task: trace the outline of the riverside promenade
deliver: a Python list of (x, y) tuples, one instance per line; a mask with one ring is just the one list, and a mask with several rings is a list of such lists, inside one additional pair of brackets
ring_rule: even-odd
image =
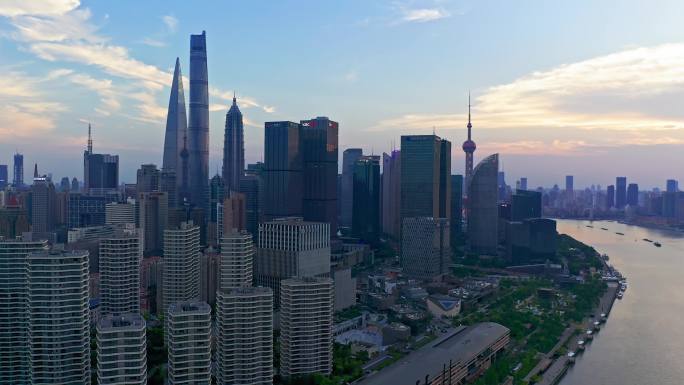
[[(615, 300), (618, 289), (618, 284), (614, 282), (609, 282), (608, 287), (594, 311), (594, 318), (588, 317), (579, 325), (572, 325), (565, 331), (571, 330), (571, 336), (568, 341), (566, 337), (567, 344), (556, 345), (546, 356), (550, 359), (560, 346), (566, 345), (568, 351), (580, 353), (579, 340), (588, 341), (586, 331), (594, 329), (594, 321), (600, 318), (600, 314), (604, 313), (608, 316)], [(571, 358), (566, 355), (562, 355), (555, 360), (541, 375), (541, 380), (535, 384), (542, 385), (556, 385), (562, 378), (574, 358)], [(574, 334), (574, 330), (579, 329), (582, 331), (578, 334)]]

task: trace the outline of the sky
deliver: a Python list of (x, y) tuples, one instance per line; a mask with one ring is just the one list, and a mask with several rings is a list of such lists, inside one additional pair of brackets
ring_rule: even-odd
[[(647, 189), (664, 186), (666, 178), (684, 179), (684, 30), (681, 26), (684, 1), (582, 0), (555, 2), (538, 0), (256, 1), (157, 1), (1, 0), (0, 13), (0, 164), (10, 164), (14, 151), (24, 153), (26, 176), (37, 162), (40, 173), (82, 178), (82, 153), (86, 146), (88, 121), (92, 123), (95, 152), (119, 154), (121, 181), (134, 182), (136, 169), (143, 163), (161, 164), (164, 130), (173, 66), (179, 56), (183, 74), (189, 73), (189, 34), (207, 32), (210, 97), (210, 175), (220, 171), (225, 114), (235, 91), (245, 120), (245, 149), (247, 163), (263, 160), (263, 122), (327, 116), (340, 123), (340, 157), (345, 148), (362, 147), (365, 153), (381, 154), (399, 145), (401, 135), (436, 133), (452, 142), (452, 173), (463, 173), (464, 156), (460, 147), (466, 136), (468, 93), (472, 95), (473, 138), (477, 144), (476, 161), (498, 151), (509, 185), (524, 175), (530, 187), (562, 185), (565, 175), (575, 175), (575, 187), (612, 184), (619, 174)], [(186, 104), (189, 84), (185, 77)]]

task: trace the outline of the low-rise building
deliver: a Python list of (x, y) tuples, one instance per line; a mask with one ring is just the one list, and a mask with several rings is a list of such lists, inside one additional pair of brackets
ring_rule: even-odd
[(426, 385), (461, 384), (469, 382), (477, 378), (491, 365), (492, 361), (504, 351), (510, 341), (510, 330), (499, 324), (490, 322), (486, 322), (467, 327), (461, 327), (451, 332), (446, 334), (405, 357), (388, 367), (377, 372), (358, 382), (357, 385)]
[(451, 318), (456, 316), (460, 313), (461, 309), (461, 303), (460, 299), (448, 296), (440, 295), (433, 295), (426, 298), (426, 304), (428, 312), (435, 317), (444, 317)]

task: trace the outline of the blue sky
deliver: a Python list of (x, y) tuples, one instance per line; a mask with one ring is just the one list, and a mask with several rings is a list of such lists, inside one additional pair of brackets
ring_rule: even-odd
[(244, 115), (247, 162), (262, 159), (263, 121), (302, 119), (324, 115), (340, 122), (340, 148), (359, 147), (376, 154), (390, 150), (402, 134), (435, 132), (453, 141), (453, 172), (462, 172), (467, 91), (473, 92), (474, 138), (478, 145), (476, 160), (500, 151), (509, 184), (526, 175), (533, 186), (561, 183), (565, 174), (575, 174), (576, 186), (612, 183), (615, 175), (624, 175), (646, 187), (661, 186), (666, 178), (684, 179), (684, 111), (680, 108), (684, 90), (684, 29), (680, 28), (684, 5), (681, 1), (583, 1), (561, 2), (537, 1), (226, 1), (200, 2), (172, 1), (101, 1), (55, 0), (36, 1), (2, 0), (0, 10), (0, 163), (9, 163), (15, 149), (25, 154), (27, 168), (37, 161), (41, 172), (81, 177), (87, 120), (93, 123), (95, 150), (120, 154), (122, 180), (131, 182), (140, 163), (160, 163), (172, 65), (178, 55), (184, 75), (188, 73), (189, 34), (207, 31), (211, 112), (211, 174), (218, 170), (225, 114), (234, 90)]

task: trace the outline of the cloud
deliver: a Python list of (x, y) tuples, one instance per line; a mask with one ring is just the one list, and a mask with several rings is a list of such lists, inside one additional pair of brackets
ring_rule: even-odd
[(402, 14), (401, 21), (406, 22), (414, 22), (421, 23), (428, 22), (450, 17), (452, 15), (447, 11), (442, 9), (436, 8), (408, 9), (402, 8), (401, 11)]
[(90, 76), (83, 74), (75, 74), (70, 77), (70, 80), (75, 84), (80, 85), (98, 93), (101, 99), (102, 107), (96, 108), (96, 111), (103, 115), (109, 115), (114, 111), (121, 109), (121, 104), (119, 100), (120, 95), (114, 90), (111, 79), (96, 79)]
[(3, 16), (14, 17), (28, 15), (63, 15), (77, 8), (80, 4), (80, 0), (44, 0), (40, 1), (14, 0), (3, 0), (0, 4), (0, 15)]
[(55, 128), (54, 118), (57, 113), (65, 111), (66, 107), (61, 103), (48, 100), (46, 94), (40, 90), (40, 84), (50, 79), (51, 73), (42, 78), (32, 78), (20, 72), (3, 71), (4, 75), (0, 79), (0, 143), (15, 139), (39, 136), (51, 131)]
[[(684, 133), (684, 114), (672, 101), (684, 97), (684, 44), (666, 44), (650, 47), (633, 48), (525, 75), (509, 83), (488, 88), (474, 101), (473, 116), (476, 135), (478, 129), (506, 129), (511, 133), (523, 133), (527, 139), (504, 144), (496, 143), (489, 145), (514, 152), (565, 153), (581, 148), (595, 150), (609, 146), (680, 144)], [(377, 123), (371, 130), (422, 129), (428, 131), (434, 126), (440, 129), (455, 129), (464, 130), (467, 119), (466, 113), (413, 113), (385, 119)], [(586, 142), (590, 134), (592, 146)]]
[(167, 43), (163, 41), (148, 37), (147, 37), (139, 41), (143, 44), (154, 47), (163, 47), (167, 46)]
[(162, 15), (162, 20), (166, 26), (169, 32), (173, 33), (176, 32), (178, 24), (178, 19), (173, 16), (169, 15), (164, 15), (163, 17)]

